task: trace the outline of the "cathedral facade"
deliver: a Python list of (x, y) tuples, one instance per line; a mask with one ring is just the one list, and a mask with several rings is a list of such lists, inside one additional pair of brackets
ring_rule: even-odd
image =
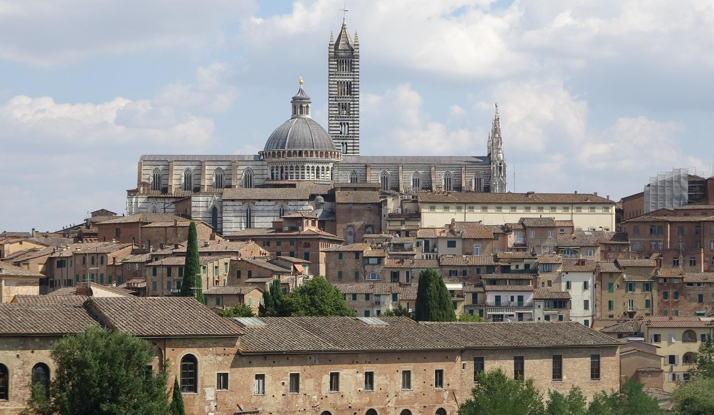
[(254, 227), (265, 228), (284, 215), (294, 213), (315, 213), (327, 220), (334, 215), (334, 198), (330, 197), (330, 190), (334, 184), (378, 184), (382, 192), (397, 192), (408, 195), (426, 191), (506, 193), (506, 168), (498, 109), (494, 118), (485, 156), (360, 156), (359, 99), (360, 92), (359, 75), (360, 62), (358, 36), (350, 37), (345, 21), (336, 39), (330, 35), (328, 55), (328, 131), (311, 118), (311, 99), (304, 90), (301, 78), (298, 91), (290, 103), (290, 118), (274, 130), (268, 139), (263, 150), (256, 155), (143, 155), (138, 162), (137, 188), (127, 191), (127, 214), (151, 212), (181, 214), (210, 223), (217, 232), (227, 234)]

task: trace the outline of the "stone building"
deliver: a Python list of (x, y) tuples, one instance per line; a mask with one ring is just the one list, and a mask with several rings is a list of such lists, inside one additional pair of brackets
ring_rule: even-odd
[(224, 309), (233, 307), (240, 304), (246, 304), (251, 308), (254, 314), (258, 315), (260, 304), (262, 304), (263, 291), (257, 287), (247, 286), (220, 286), (207, 289), (203, 293), (206, 300), (206, 304), (214, 310), (219, 311)]
[(601, 262), (597, 264), (597, 277), (598, 283), (597, 294), (599, 307), (598, 312), (598, 317), (605, 318), (626, 318), (631, 319), (637, 317), (657, 315), (658, 299), (657, 292), (658, 286), (656, 276), (656, 264), (654, 260), (638, 259), (621, 259), (614, 262)]
[(17, 295), (40, 295), (40, 279), (44, 278), (44, 275), (38, 272), (23, 269), (0, 261), (0, 303), (9, 303)]

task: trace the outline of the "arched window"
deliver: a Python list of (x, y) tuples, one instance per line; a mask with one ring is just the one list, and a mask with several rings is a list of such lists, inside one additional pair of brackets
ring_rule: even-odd
[(440, 408), (436, 410), (435, 415), (447, 415), (447, 413), (445, 409), (444, 408)]
[(246, 169), (243, 175), (243, 187), (246, 188), (253, 188), (253, 173), (251, 169)]
[(444, 175), (443, 186), (443, 190), (446, 191), (451, 191), (453, 190), (452, 183), (452, 173), (447, 171)]
[(350, 183), (358, 183), (358, 174), (356, 171), (352, 171), (350, 175)]
[(9, 400), (9, 374), (8, 370), (6, 366), (0, 363), (0, 400)]
[(414, 172), (412, 176), (412, 189), (413, 191), (417, 191), (421, 189), (420, 176), (418, 172)]
[(696, 362), (696, 357), (695, 353), (691, 352), (688, 352), (683, 355), (683, 363), (686, 364), (695, 364)]
[(374, 409), (370, 409), (366, 411), (365, 415), (378, 415), (377, 411)]
[(347, 244), (353, 244), (354, 242), (355, 235), (354, 233), (354, 229), (352, 226), (348, 226), (346, 230), (346, 238)]
[(474, 182), (474, 191), (477, 192), (482, 192), (483, 190), (483, 181), (481, 176), (477, 174), (475, 177)]
[(189, 169), (184, 170), (182, 190), (187, 191), (191, 191), (193, 187), (192, 180), (192, 171)]
[(197, 393), (198, 389), (198, 375), (197, 377), (198, 369), (198, 365), (196, 357), (190, 354), (186, 354), (181, 360), (181, 376), (180, 380), (181, 392), (188, 393)]
[(250, 206), (246, 208), (245, 223), (245, 228), (252, 228), (253, 220), (253, 212), (251, 207)]
[(152, 206), (150, 210), (150, 213), (158, 213), (158, 207), (156, 206)]
[(412, 415), (411, 411), (407, 409), (405, 409), (400, 412), (400, 415)]
[(216, 232), (218, 228), (218, 211), (217, 207), (214, 206), (211, 210), (211, 225), (213, 228), (214, 232)]
[(332, 415), (331, 412), (327, 411), (324, 411), (320, 414), (323, 415)]
[(33, 387), (38, 383), (43, 386), (46, 392), (46, 396), (50, 395), (49, 394), (50, 380), (50, 369), (46, 364), (42, 363), (38, 363), (32, 368), (31, 379), (31, 383)]
[(687, 330), (683, 333), (682, 342), (697, 342), (697, 337), (696, 333), (692, 330)]
[(216, 189), (220, 189), (224, 188), (224, 172), (221, 168), (217, 168), (214, 173), (214, 177), (213, 186)]
[(346, 154), (347, 152), (347, 144), (348, 143), (345, 142), (341, 143), (341, 150), (343, 154)]
[(381, 188), (383, 191), (387, 191), (390, 189), (389, 182), (389, 173), (386, 171), (382, 171), (380, 177)]
[(285, 205), (280, 204), (278, 210), (278, 218), (282, 218), (285, 214)]
[(368, 234), (373, 234), (373, 227), (370, 225), (369, 225), (365, 227), (365, 233)]
[(151, 190), (156, 191), (160, 191), (162, 186), (162, 180), (161, 171), (157, 168), (152, 172)]

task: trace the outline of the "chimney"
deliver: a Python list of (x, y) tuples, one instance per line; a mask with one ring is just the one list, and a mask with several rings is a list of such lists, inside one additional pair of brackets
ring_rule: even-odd
[(597, 192), (593, 192), (593, 195), (596, 196), (598, 195)]
[(174, 219), (174, 226), (177, 226), (178, 224), (178, 220), (176, 219)]
[(32, 228), (31, 232), (31, 236), (34, 237), (35, 237), (35, 228)]
[(573, 192), (575, 193), (573, 194), (576, 194), (577, 196), (578, 192), (577, 190)]
[(607, 200), (610, 200), (610, 195), (606, 195)]

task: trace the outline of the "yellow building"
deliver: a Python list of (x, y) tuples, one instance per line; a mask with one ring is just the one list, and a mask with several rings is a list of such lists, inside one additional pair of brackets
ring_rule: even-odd
[(656, 315), (657, 287), (655, 276), (656, 265), (653, 259), (621, 259), (614, 262), (599, 262), (597, 268), (599, 306), (598, 310), (600, 318), (634, 318), (638, 316), (647, 316)]
[(17, 295), (40, 295), (39, 282), (44, 276), (38, 272), (26, 270), (0, 261), (0, 303), (9, 303)]

